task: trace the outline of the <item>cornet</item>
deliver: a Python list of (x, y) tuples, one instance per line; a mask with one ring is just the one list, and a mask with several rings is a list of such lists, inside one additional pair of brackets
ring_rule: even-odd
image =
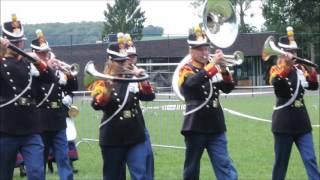
[[(232, 54), (234, 55), (225, 55), (223, 56), (224, 58), (222, 62), (222, 64), (220, 62), (220, 65), (224, 65), (224, 66), (231, 67), (238, 65), (241, 65), (243, 63), (244, 55), (242, 51), (236, 51)], [(217, 64), (215, 58), (214, 59), (214, 54), (209, 54), (209, 62), (215, 64)]]

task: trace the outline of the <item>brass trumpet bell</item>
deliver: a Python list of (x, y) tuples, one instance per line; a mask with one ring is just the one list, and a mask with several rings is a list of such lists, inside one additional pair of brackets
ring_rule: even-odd
[[(244, 55), (242, 51), (236, 51), (232, 54), (234, 55), (224, 55), (224, 59), (222, 63), (222, 65), (229, 66), (227, 67), (232, 67), (237, 65), (241, 65), (242, 64), (244, 59)], [(210, 55), (209, 61), (212, 63), (216, 64), (214, 57), (214, 54), (210, 54), (209, 57)]]

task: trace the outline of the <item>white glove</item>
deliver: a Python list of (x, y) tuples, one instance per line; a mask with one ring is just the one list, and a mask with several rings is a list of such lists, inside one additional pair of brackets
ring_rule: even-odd
[(66, 85), (67, 84), (67, 80), (65, 78), (65, 74), (63, 72), (59, 71), (56, 72), (58, 73), (57, 76), (59, 79), (58, 83), (61, 85)]
[(303, 73), (300, 69), (297, 69), (298, 79), (298, 81), (299, 79), (303, 88), (308, 88), (309, 84), (306, 79)]
[(30, 72), (32, 76), (36, 77), (40, 76), (40, 73), (38, 69), (31, 63), (30, 66), (31, 67)]
[(221, 73), (218, 73), (212, 77), (212, 83), (220, 82), (223, 81), (223, 77), (222, 77)]
[(69, 95), (67, 95), (63, 97), (62, 102), (64, 105), (68, 107), (71, 106), (72, 102), (72, 97)]
[(135, 93), (139, 92), (139, 90), (138, 83), (134, 82), (135, 83), (129, 83), (128, 88), (129, 88), (129, 92), (131, 92)]

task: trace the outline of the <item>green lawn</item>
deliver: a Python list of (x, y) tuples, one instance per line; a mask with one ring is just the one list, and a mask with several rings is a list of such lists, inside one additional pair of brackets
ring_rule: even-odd
[[(267, 122), (255, 121), (233, 115), (225, 112), (227, 127), (228, 148), (239, 174), (239, 179), (247, 180), (254, 179), (271, 179), (271, 175), (274, 155), (273, 150), (273, 137), (270, 128), (271, 124)], [(143, 105), (154, 109), (145, 110), (145, 117), (148, 128), (150, 132), (152, 143), (158, 145), (166, 145), (184, 147), (183, 137), (180, 133), (182, 121), (182, 110), (174, 111), (162, 110), (164, 105), (173, 104), (179, 104), (179, 102), (150, 102)], [(182, 179), (182, 174), (184, 159), (184, 149), (167, 148), (154, 146), (155, 164), (155, 179), (161, 180)], [(261, 118), (267, 119), (271, 119), (272, 109), (275, 100), (274, 96), (265, 95), (267, 96), (254, 96), (221, 98), (221, 103), (223, 107)], [(79, 171), (74, 179), (101, 179), (102, 173), (102, 164), (100, 150), (97, 142), (91, 142), (87, 143), (83, 142), (79, 144), (78, 148), (80, 160), (75, 162), (75, 166)], [(100, 119), (101, 113), (97, 113), (92, 110), (87, 101), (80, 101), (76, 103), (82, 111), (76, 120), (78, 132), (78, 138), (98, 139), (98, 126)], [(302, 161), (296, 148), (294, 146), (290, 161), (286, 179), (295, 179), (299, 180), (307, 178)], [(312, 124), (320, 124), (319, 111), (319, 95), (307, 95), (305, 99)], [(202, 159), (201, 166), (201, 179), (215, 179), (209, 158), (205, 152)], [(318, 163), (319, 165), (319, 128), (313, 128), (313, 134)], [(47, 175), (48, 179), (58, 179), (57, 173), (53, 175)], [(19, 179), (18, 170), (15, 173), (15, 179)]]

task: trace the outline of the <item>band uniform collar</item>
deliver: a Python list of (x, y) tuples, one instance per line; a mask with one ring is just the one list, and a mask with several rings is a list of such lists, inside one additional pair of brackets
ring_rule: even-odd
[(204, 67), (205, 64), (202, 63), (195, 60), (192, 60), (191, 64), (195, 67), (200, 69)]

